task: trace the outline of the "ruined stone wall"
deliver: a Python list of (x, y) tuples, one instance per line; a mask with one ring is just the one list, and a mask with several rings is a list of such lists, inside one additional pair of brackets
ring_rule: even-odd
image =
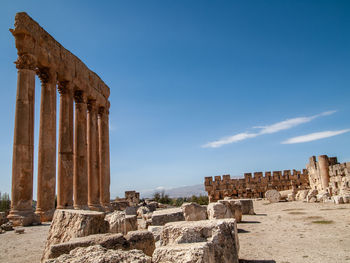
[(335, 157), (329, 157), (325, 155), (319, 156), (317, 162), (315, 156), (310, 157), (307, 167), (309, 175), (309, 180), (311, 189), (317, 190), (320, 192), (324, 191), (328, 191), (332, 195), (340, 195), (344, 193), (350, 191), (350, 162), (344, 163), (338, 163), (337, 158)]
[(124, 210), (129, 206), (137, 206), (140, 202), (140, 193), (135, 191), (125, 191), (125, 197), (123, 198), (118, 198), (112, 202), (112, 204), (115, 208), (117, 210)]
[(265, 172), (265, 177), (262, 172), (255, 172), (253, 177), (251, 173), (245, 173), (244, 178), (238, 179), (231, 179), (229, 175), (215, 176), (214, 181), (212, 177), (205, 177), (205, 189), (208, 193), (208, 195), (211, 203), (226, 197), (239, 198), (257, 198), (264, 197), (264, 193), (268, 190), (275, 189), (279, 191), (291, 189), (293, 185), (301, 189), (309, 188), (308, 177), (308, 173), (306, 169), (302, 171), (292, 170), (294, 171), (287, 170), (281, 171)]
[(130, 207), (131, 206), (137, 206), (139, 204), (140, 200), (140, 193), (135, 191), (125, 191), (125, 198), (128, 202)]

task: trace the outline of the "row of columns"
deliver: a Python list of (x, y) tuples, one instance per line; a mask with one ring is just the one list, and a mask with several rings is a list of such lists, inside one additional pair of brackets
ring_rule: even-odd
[[(74, 89), (72, 82), (62, 81), (57, 83), (60, 95), (57, 181), (57, 209), (67, 208), (101, 210), (109, 208), (110, 196), (109, 192), (110, 176), (109, 151), (109, 131), (108, 108), (97, 105), (96, 101), (87, 97), (84, 91)], [(18, 75), (13, 152), (11, 210), (8, 218), (21, 224), (28, 224), (35, 219), (32, 208), (33, 190), (34, 136), (35, 74), (39, 76), (42, 85), (41, 90), (40, 123), (38, 157), (38, 181), (36, 214), (40, 215), (41, 221), (51, 220), (55, 207), (56, 169), (56, 92), (57, 79), (56, 73), (47, 69), (37, 69), (35, 57), (29, 54), (20, 55), (16, 63)], [(75, 101), (75, 111), (73, 106)]]

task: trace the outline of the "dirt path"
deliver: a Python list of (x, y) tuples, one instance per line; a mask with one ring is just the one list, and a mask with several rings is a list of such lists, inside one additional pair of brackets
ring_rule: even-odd
[(3, 263), (33, 263), (40, 262), (40, 260), (46, 240), (49, 228), (49, 224), (45, 223), (40, 226), (25, 227), (25, 232), (22, 234), (15, 234), (13, 230), (0, 235), (0, 262)]
[(241, 262), (290, 263), (329, 263), (350, 262), (350, 204), (339, 205), (318, 203), (288, 202), (269, 204), (266, 200), (254, 201), (256, 216), (243, 215), (244, 223), (238, 224), (239, 231), (240, 251), (240, 258), (247, 260)]

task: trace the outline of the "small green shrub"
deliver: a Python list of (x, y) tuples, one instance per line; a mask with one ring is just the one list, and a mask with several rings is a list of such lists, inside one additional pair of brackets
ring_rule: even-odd
[(181, 206), (183, 203), (188, 202), (192, 202), (196, 203), (200, 205), (206, 205), (209, 203), (209, 199), (208, 196), (202, 196), (204, 195), (197, 196), (193, 195), (192, 197), (187, 197), (171, 198), (164, 192), (166, 191), (162, 191), (160, 192), (155, 192), (153, 196), (153, 200), (160, 203), (175, 206)]
[(2, 194), (0, 191), (0, 212), (6, 212), (10, 210), (10, 206), (11, 202), (10, 201), (9, 194), (5, 193)]
[(317, 221), (312, 221), (312, 223), (319, 224), (331, 224), (335, 222), (332, 220), (315, 220)]
[(305, 212), (293, 211), (294, 212), (289, 212), (288, 214), (294, 215), (298, 215), (307, 214)]

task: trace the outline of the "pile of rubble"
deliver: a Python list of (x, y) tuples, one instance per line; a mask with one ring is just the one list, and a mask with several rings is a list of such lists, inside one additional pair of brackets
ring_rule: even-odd
[(345, 189), (338, 194), (340, 195), (331, 195), (328, 190), (315, 190), (307, 189), (305, 190), (294, 191), (292, 190), (281, 191), (273, 190), (269, 190), (265, 193), (265, 197), (272, 203), (275, 203), (281, 201), (301, 201), (311, 203), (319, 202), (326, 203), (342, 204), (346, 203), (350, 203), (350, 190)]
[(14, 230), (12, 222), (9, 222), (7, 218), (7, 216), (5, 212), (0, 212), (0, 234), (7, 232), (5, 231), (10, 231)]
[(226, 199), (204, 206), (193, 203), (185, 203), (180, 208), (158, 209), (156, 202), (148, 202), (136, 207), (128, 208), (123, 211), (116, 211), (106, 214), (102, 212), (79, 210), (56, 210), (51, 226), (41, 262), (57, 263), (78, 262), (147, 262), (161, 263), (165, 262), (212, 263), (216, 262), (233, 263), (238, 263), (239, 243), (237, 233), (237, 223), (242, 221), (242, 214), (254, 214), (253, 204), (252, 200), (240, 200)]

